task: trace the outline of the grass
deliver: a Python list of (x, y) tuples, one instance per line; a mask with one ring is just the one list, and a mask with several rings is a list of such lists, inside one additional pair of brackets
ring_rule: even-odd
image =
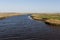
[[(33, 19), (40, 20), (41, 21), (42, 20), (46, 23), (55, 24), (56, 26), (56, 24), (59, 25), (60, 25), (60, 14), (32, 14)], [(45, 19), (45, 20), (44, 21), (44, 19)]]
[(0, 20), (13, 16), (17, 16), (21, 14), (17, 13), (0, 13)]
[(33, 14), (31, 15), (37, 18), (43, 18), (54, 19), (60, 20), (60, 14)]

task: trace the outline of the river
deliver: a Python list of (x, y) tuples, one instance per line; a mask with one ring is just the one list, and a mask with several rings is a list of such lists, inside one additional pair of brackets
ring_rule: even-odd
[(15, 16), (7, 18), (3, 20), (0, 20), (0, 40), (60, 40), (60, 27), (58, 27), (50, 26), (46, 24), (43, 22), (34, 20), (28, 17), (31, 15), (22, 15), (20, 16)]

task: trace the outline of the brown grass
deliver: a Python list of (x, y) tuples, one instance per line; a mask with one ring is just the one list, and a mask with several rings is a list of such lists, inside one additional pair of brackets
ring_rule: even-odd
[[(42, 20), (47, 23), (51, 24), (60, 25), (60, 14), (32, 14), (32, 17), (35, 21), (35, 18), (38, 22), (40, 20), (41, 21)], [(44, 20), (45, 19), (47, 20)]]
[(17, 16), (22, 14), (19, 13), (0, 13), (0, 20), (3, 19), (13, 16)]

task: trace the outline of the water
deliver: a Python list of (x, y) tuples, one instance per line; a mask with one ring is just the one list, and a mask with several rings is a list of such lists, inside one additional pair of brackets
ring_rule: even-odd
[(32, 20), (29, 16), (31, 15), (25, 15), (21, 16), (16, 16), (12, 17), (2, 20), (0, 20), (0, 40), (60, 40), (60, 27), (58, 27), (50, 26), (40, 21)]

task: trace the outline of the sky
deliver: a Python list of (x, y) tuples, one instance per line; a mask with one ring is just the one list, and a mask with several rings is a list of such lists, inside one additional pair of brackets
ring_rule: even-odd
[(35, 13), (39, 13), (44, 12), (42, 13), (47, 12), (60, 12), (60, 0), (0, 0), (0, 12), (21, 12), (23, 13), (27, 12), (25, 13), (29, 12), (27, 13), (31, 12)]

